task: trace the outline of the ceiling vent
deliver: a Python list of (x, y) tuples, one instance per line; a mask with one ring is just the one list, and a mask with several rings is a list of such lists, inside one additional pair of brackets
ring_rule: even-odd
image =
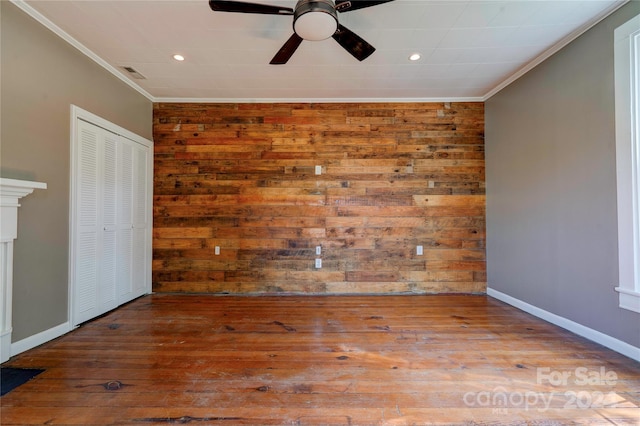
[(133, 68), (128, 66), (123, 66), (122, 68), (129, 73), (132, 78), (139, 79), (146, 79), (146, 77), (141, 74)]

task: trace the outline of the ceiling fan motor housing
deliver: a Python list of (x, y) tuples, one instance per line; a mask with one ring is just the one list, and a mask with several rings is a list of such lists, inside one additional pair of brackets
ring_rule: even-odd
[(305, 40), (314, 41), (324, 40), (332, 36), (336, 31), (338, 27), (338, 19), (333, 0), (299, 0), (295, 8), (293, 26), (295, 33)]

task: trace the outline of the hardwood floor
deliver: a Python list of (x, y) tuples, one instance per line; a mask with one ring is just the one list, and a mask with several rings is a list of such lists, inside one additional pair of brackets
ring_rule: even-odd
[(486, 296), (227, 297), (160, 294), (145, 296), (58, 339), (12, 358), (5, 366), (47, 369), (42, 374), (1, 398), (0, 424), (63, 424), (68, 425), (149, 424), (403, 425), (408, 424), (638, 424), (640, 417), (640, 364)]

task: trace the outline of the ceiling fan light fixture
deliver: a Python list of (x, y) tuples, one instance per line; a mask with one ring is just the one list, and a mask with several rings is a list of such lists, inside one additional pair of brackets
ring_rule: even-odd
[(269, 64), (274, 65), (281, 65), (286, 64), (304, 40), (317, 41), (333, 38), (339, 45), (358, 61), (363, 61), (375, 52), (375, 48), (365, 40), (344, 26), (339, 23), (338, 13), (366, 8), (390, 2), (395, 0), (297, 0), (295, 9), (258, 3), (252, 3), (242, 0), (209, 0), (209, 6), (215, 12), (231, 12), (276, 15), (293, 15), (293, 33), (278, 51)]
[(336, 32), (338, 25), (337, 13), (331, 0), (300, 0), (296, 6), (293, 25), (295, 33), (305, 40), (314, 41), (324, 40), (330, 37)]

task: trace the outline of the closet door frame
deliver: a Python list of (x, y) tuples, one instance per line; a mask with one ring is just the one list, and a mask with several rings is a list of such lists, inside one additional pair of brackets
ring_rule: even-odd
[[(76, 208), (77, 204), (78, 178), (78, 154), (79, 146), (78, 133), (79, 121), (87, 122), (117, 135), (143, 147), (147, 150), (146, 161), (146, 190), (144, 203), (146, 207), (146, 225), (144, 239), (144, 246), (145, 258), (144, 265), (136, 265), (132, 267), (144, 268), (144, 282), (137, 286), (142, 289), (132, 298), (152, 292), (151, 277), (152, 229), (153, 160), (153, 143), (150, 141), (75, 105), (71, 105), (70, 134), (70, 185), (69, 244), (69, 260), (68, 313), (69, 323), (74, 327), (78, 325), (75, 310), (76, 285), (75, 280), (76, 273), (77, 235), (78, 218)], [(126, 302), (118, 300), (118, 305)]]

